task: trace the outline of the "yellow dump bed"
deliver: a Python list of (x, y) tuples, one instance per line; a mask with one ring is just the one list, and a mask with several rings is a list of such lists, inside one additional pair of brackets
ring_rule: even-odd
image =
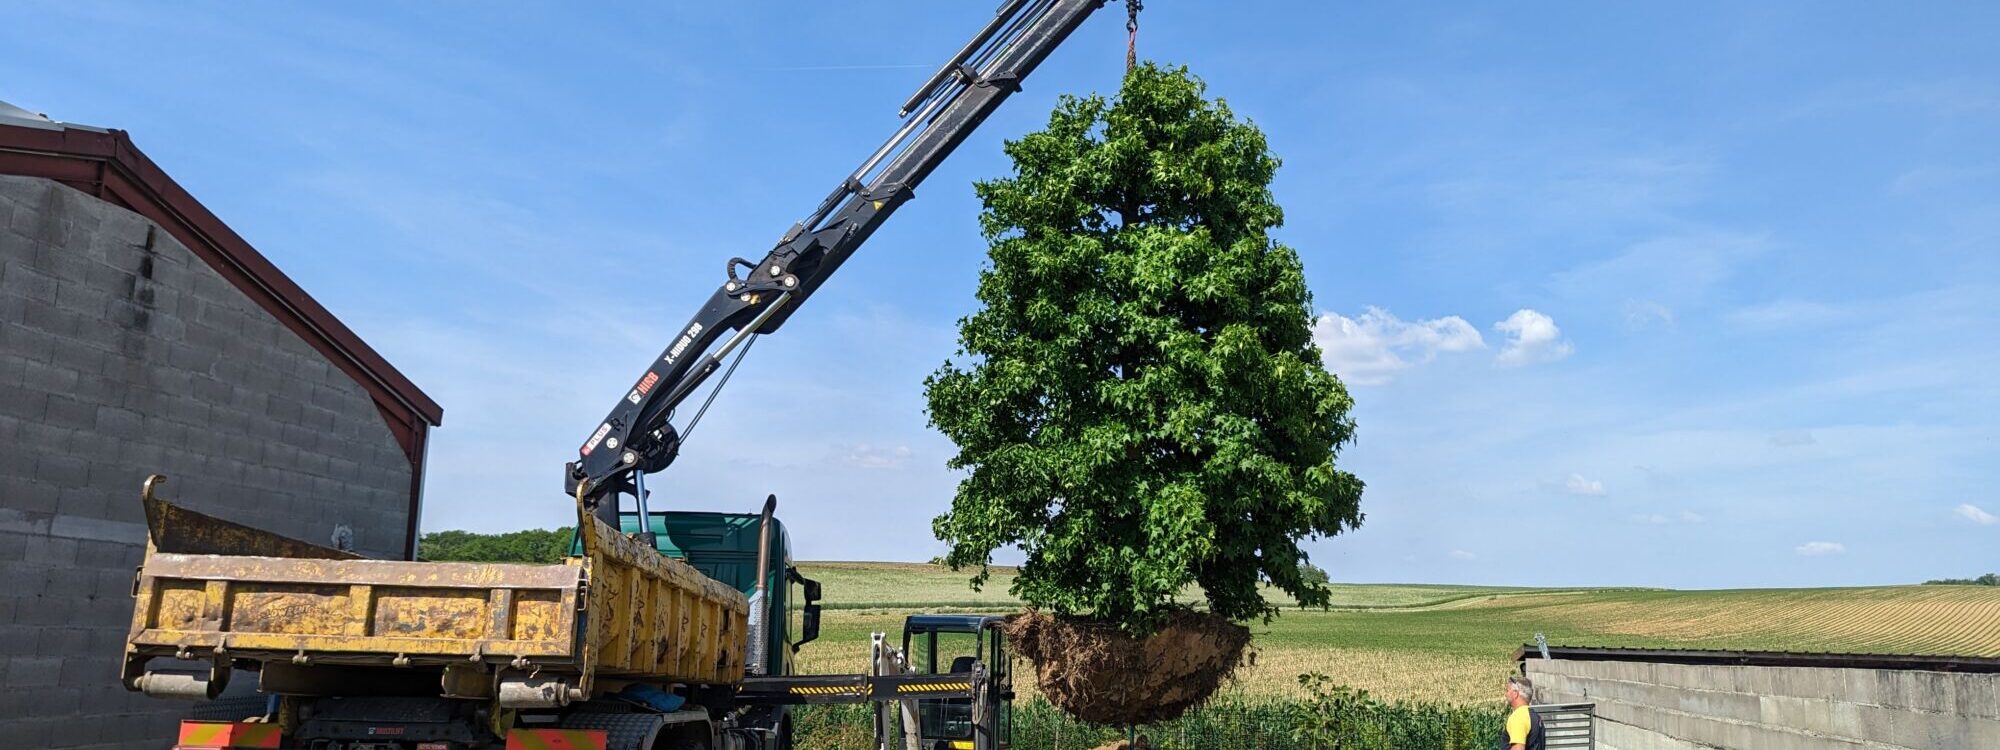
[[(151, 541), (135, 587), (135, 607), (126, 652), (125, 679), (130, 688), (146, 689), (149, 664), (162, 657), (208, 661), (225, 679), (230, 664), (276, 665), (297, 684), (301, 673), (331, 675), (334, 668), (369, 667), (437, 673), (452, 667), (441, 688), (446, 693), (489, 696), (510, 678), (533, 678), (538, 686), (560, 681), (561, 701), (589, 695), (595, 676), (697, 684), (734, 684), (743, 679), (748, 605), (743, 594), (585, 515), (584, 555), (551, 565), (369, 560), (188, 511), (152, 496), (150, 482), (145, 498)], [(154, 686), (174, 684), (163, 677), (151, 680)]]

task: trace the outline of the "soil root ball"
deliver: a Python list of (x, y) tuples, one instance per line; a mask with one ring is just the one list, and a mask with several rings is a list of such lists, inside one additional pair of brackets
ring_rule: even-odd
[(1035, 663), (1039, 690), (1054, 706), (1083, 721), (1116, 726), (1136, 726), (1174, 719), (1208, 699), (1231, 676), (1250, 638), (1248, 628), (1212, 614), (1189, 611), (1176, 613), (1151, 635), (1138, 639), (1111, 625), (1033, 611), (1011, 616), (1004, 628), (1016, 651)]

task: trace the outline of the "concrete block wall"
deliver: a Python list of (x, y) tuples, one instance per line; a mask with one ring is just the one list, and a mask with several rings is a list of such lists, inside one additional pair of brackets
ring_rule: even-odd
[(1537, 687), (1539, 703), (1595, 702), (1601, 750), (1706, 750), (1712, 748), (1770, 750), (1968, 750), (2000, 748), (2000, 675), (1905, 670), (1699, 665), (1640, 662), (1528, 659), (1525, 669)]
[(130, 590), (146, 532), (137, 493), (150, 472), (170, 475), (163, 495), (192, 508), (317, 543), (330, 543), (337, 525), (351, 527), (356, 550), (375, 557), (399, 557), (405, 544), (412, 468), (365, 390), (169, 235), (131, 212), (49, 180), (0, 175), (0, 748), (161, 748), (188, 706), (128, 694), (116, 681), (131, 610)]

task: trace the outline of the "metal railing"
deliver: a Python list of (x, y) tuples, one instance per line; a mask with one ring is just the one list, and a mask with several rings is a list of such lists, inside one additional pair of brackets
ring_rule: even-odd
[(1546, 747), (1550, 750), (1595, 750), (1595, 738), (1594, 703), (1589, 703), (1530, 705), (1530, 710), (1542, 719)]

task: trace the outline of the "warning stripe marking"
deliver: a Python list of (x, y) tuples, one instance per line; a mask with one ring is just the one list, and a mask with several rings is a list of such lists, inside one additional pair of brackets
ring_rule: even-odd
[[(877, 686), (864, 684), (862, 685), (795, 685), (785, 687), (786, 691), (792, 695), (813, 696), (871, 696)], [(905, 694), (923, 694), (957, 692), (964, 693), (971, 692), (973, 687), (970, 682), (959, 682), (927, 683), (910, 683), (895, 685), (895, 692)]]
[(969, 691), (971, 687), (970, 683), (937, 683), (935, 684), (906, 684), (898, 686), (898, 692), (936, 692), (959, 691)]

